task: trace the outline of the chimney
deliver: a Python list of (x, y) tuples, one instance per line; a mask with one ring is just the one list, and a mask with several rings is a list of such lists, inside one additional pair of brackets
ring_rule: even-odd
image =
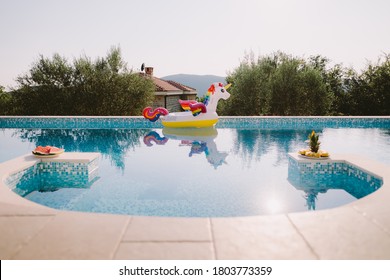
[(153, 67), (145, 67), (145, 71), (146, 75), (151, 76), (153, 76)]

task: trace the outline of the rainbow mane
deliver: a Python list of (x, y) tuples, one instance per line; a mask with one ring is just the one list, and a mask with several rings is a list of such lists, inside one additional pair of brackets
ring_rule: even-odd
[(205, 106), (207, 106), (211, 98), (211, 92), (208, 91), (205, 96), (204, 99), (203, 104), (204, 102)]
[(213, 83), (209, 88), (205, 96), (203, 103), (207, 106), (211, 98), (211, 97), (215, 92), (215, 87)]

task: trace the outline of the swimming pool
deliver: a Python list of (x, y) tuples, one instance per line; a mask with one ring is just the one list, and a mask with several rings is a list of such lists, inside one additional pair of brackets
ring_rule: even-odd
[(65, 148), (66, 152), (98, 152), (102, 154), (99, 164), (98, 176), (91, 184), (84, 187), (67, 187), (26, 192), (25, 198), (54, 208), (79, 211), (102, 212), (137, 215), (202, 217), (241, 216), (284, 213), (336, 207), (353, 201), (367, 194), (367, 190), (356, 182), (342, 176), (324, 176), (319, 179), (322, 188), (315, 194), (304, 189), (304, 184), (296, 179), (296, 171), (288, 154), (305, 147), (305, 140), (313, 128), (320, 133), (321, 147), (331, 153), (345, 153), (358, 154), (390, 165), (390, 118), (221, 118), (216, 128), (197, 130), (163, 129), (157, 124), (152, 124), (139, 118), (0, 118), (0, 135), (1, 151), (0, 162), (31, 152), (37, 145), (52, 145)]

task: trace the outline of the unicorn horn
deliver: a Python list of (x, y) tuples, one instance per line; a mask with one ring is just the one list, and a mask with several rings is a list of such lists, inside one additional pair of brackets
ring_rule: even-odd
[(233, 84), (230, 83), (224, 86), (224, 87), (227, 91), (231, 86)]

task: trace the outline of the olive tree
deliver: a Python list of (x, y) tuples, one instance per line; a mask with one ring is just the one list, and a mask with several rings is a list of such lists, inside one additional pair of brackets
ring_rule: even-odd
[(326, 86), (325, 81), (320, 70), (315, 67), (301, 58), (295, 57), (279, 52), (271, 55), (260, 57), (256, 60), (253, 57), (247, 58), (230, 74), (227, 80), (233, 83), (230, 100), (221, 108), (223, 114), (240, 115), (323, 115), (328, 113), (332, 102), (332, 95)]
[(34, 63), (28, 73), (17, 77), (18, 86), (14, 91), (15, 105), (18, 109), (20, 114), (31, 115), (139, 115), (143, 107), (150, 104), (153, 98), (154, 88), (153, 82), (149, 79), (136, 73), (129, 69), (123, 59), (119, 48), (112, 47), (105, 57), (94, 60), (84, 56), (69, 62), (58, 54), (54, 54), (51, 58), (46, 58), (41, 55), (38, 60)]

